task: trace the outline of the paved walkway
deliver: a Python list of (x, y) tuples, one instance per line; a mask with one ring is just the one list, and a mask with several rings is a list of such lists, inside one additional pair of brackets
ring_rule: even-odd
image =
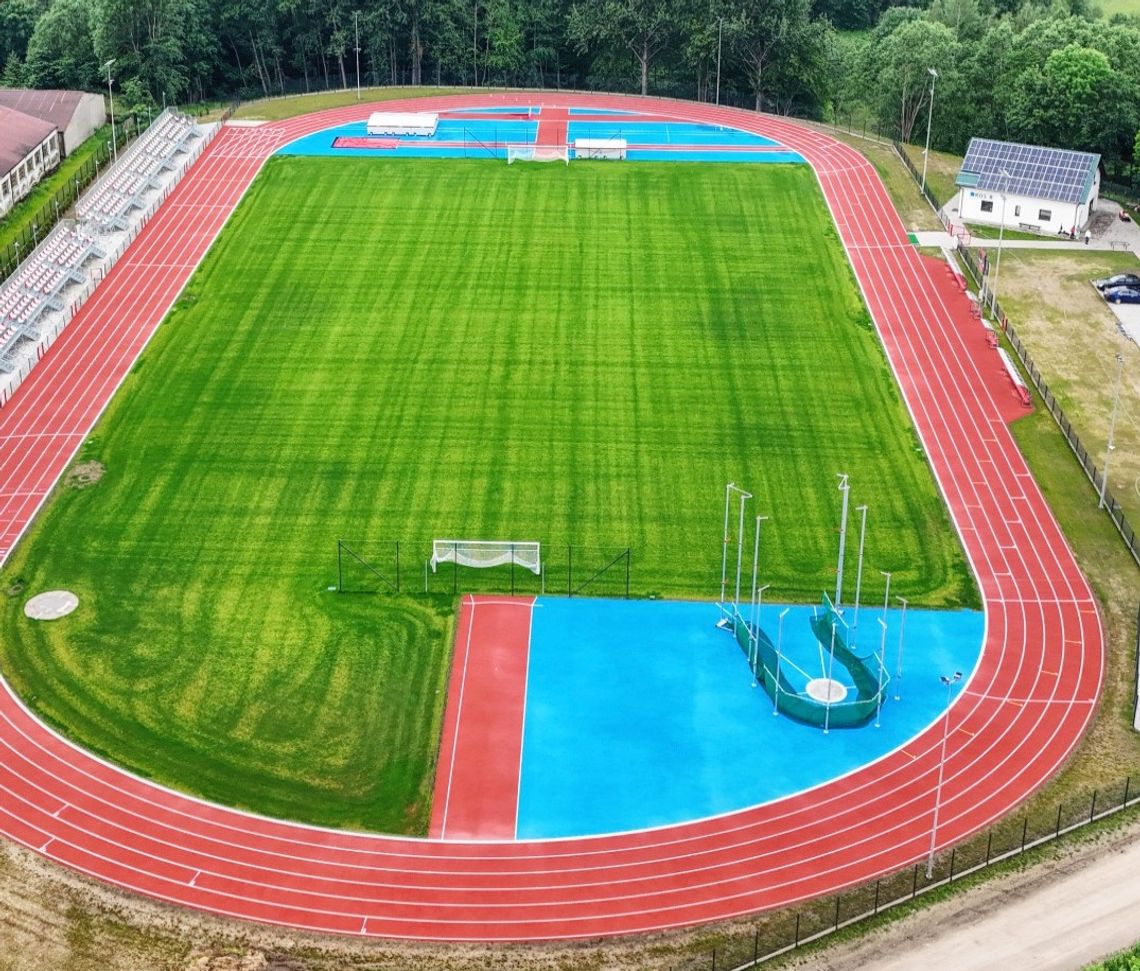
[[(1121, 251), (1122, 241), (1111, 239), (1094, 239), (1086, 246), (1083, 241), (1057, 240), (1044, 237), (1040, 239), (1002, 239), (1002, 248), (1065, 250), (1076, 250), (1091, 249), (1108, 251), (1114, 249)], [(956, 238), (945, 232), (938, 231), (912, 232), (919, 245), (924, 247), (955, 248), (957, 243)], [(998, 240), (972, 237), (972, 246), (997, 246)]]

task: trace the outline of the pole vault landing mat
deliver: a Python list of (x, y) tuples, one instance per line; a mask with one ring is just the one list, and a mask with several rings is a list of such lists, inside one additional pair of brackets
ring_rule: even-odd
[[(959, 669), (969, 676), (977, 664), (985, 630), (982, 612), (908, 610), (903, 625), (901, 611), (887, 610), (886, 662), (892, 681), (879, 719), (859, 728), (822, 730), (773, 713), (773, 699), (754, 684), (748, 664), (731, 633), (715, 626), (720, 614), (714, 604), (690, 602), (466, 597), (458, 629), (433, 812), (432, 835), (466, 839), (533, 839), (591, 835), (643, 829), (721, 814), (777, 799), (840, 777), (904, 745), (944, 712), (948, 695), (938, 676)], [(828, 659), (810, 629), (810, 605), (788, 607), (781, 632), (785, 658), (807, 677), (828, 677)], [(863, 606), (858, 616), (860, 650), (880, 650), (882, 608)], [(781, 605), (763, 605), (759, 623), (773, 638)]]

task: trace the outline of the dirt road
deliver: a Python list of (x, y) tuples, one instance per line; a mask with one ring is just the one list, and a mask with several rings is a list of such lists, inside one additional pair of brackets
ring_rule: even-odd
[(1036, 971), (1072, 971), (1140, 941), (1140, 828), (1135, 827), (1079, 848), (1028, 871), (1011, 874), (922, 911), (850, 945), (840, 946), (801, 966), (827, 971), (938, 969), (958, 971), (991, 971), (996, 968), (1032, 968)]

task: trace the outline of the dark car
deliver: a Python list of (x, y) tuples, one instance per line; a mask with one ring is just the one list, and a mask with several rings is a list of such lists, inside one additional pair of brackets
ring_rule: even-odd
[(1102, 291), (1116, 287), (1125, 287), (1140, 288), (1140, 276), (1130, 273), (1121, 273), (1105, 279), (1097, 280), (1093, 281), (1095, 286)]
[(1103, 292), (1104, 297), (1107, 301), (1118, 304), (1123, 303), (1136, 304), (1140, 304), (1140, 289), (1133, 287), (1114, 287)]

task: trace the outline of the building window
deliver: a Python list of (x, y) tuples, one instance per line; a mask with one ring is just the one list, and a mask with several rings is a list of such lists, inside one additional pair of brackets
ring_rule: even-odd
[(1038, 214), (1038, 219), (1043, 222), (1047, 222), (1051, 221), (1051, 210), (1041, 209)]
[(993, 212), (993, 200), (985, 200), (981, 202), (980, 207), (982, 212), (991, 213)]

